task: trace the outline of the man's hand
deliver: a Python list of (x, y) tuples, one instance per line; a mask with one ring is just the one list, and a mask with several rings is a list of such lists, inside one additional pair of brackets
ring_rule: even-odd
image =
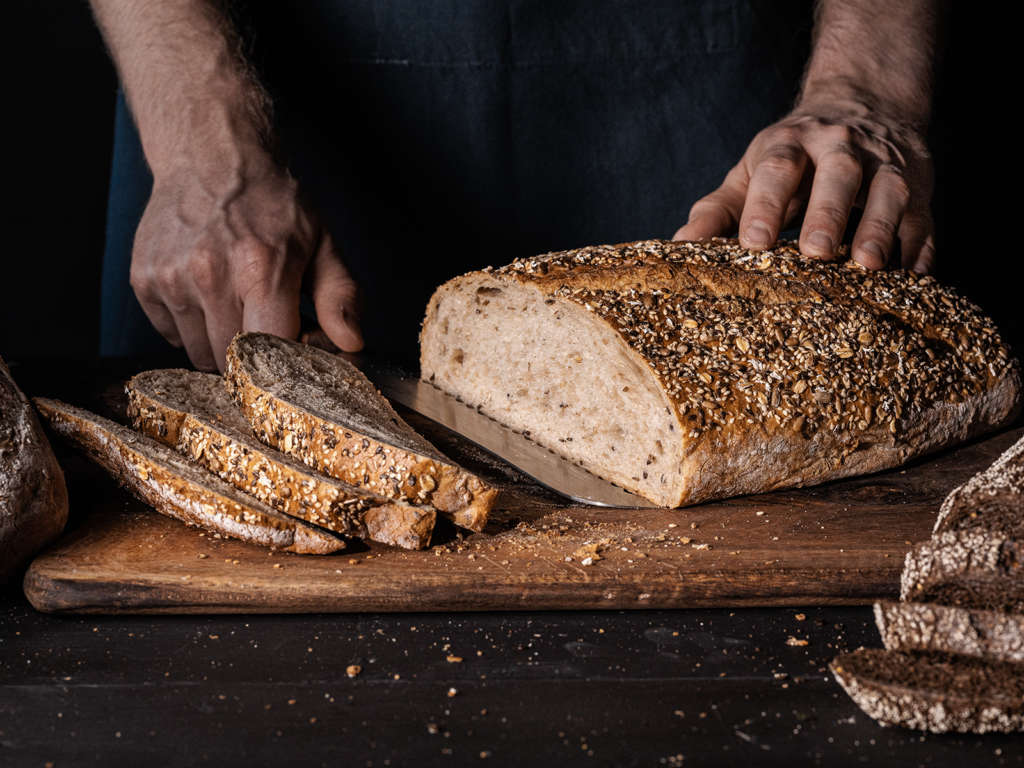
[(303, 281), (311, 292), (320, 326), (334, 344), (348, 352), (363, 347), (356, 314), (356, 287), (327, 234), (300, 195), (295, 180), (273, 160), (269, 100), (246, 62), (238, 36), (218, 4), (208, 0), (91, 0), (94, 11), (117, 65), (154, 179), (153, 190), (135, 239), (130, 278), (143, 309), (159, 332), (173, 344), (185, 347), (197, 368), (224, 368), (226, 345), (237, 331), (264, 331), (291, 338), (299, 333), (299, 300)]
[(934, 262), (933, 226), (930, 209), (933, 185), (932, 161), (920, 136), (865, 116), (863, 107), (836, 108), (835, 102), (829, 107), (803, 108), (757, 134), (738, 165), (729, 172), (722, 186), (693, 205), (688, 222), (675, 235), (675, 239), (698, 240), (738, 230), (740, 243), (746, 248), (766, 248), (774, 244), (780, 233), (805, 211), (799, 239), (802, 253), (827, 260), (834, 259), (854, 206), (864, 209), (852, 242), (852, 258), (869, 269), (886, 267), (898, 239), (903, 268), (929, 272)]
[(899, 244), (902, 267), (920, 272), (930, 272), (934, 263), (933, 224), (930, 209), (933, 186), (933, 166), (922, 135), (929, 116), (932, 68), (931, 55), (937, 24), (935, 2), (916, 0), (893, 5), (880, 0), (827, 0), (821, 4), (812, 55), (799, 103), (790, 115), (759, 133), (719, 188), (693, 205), (687, 223), (675, 233), (675, 239), (703, 239), (738, 231), (741, 245), (752, 249), (773, 246), (780, 232), (804, 213), (799, 242), (802, 253), (827, 260), (834, 259), (854, 207), (864, 209), (852, 242), (852, 258), (867, 268), (878, 269), (887, 265)]
[(262, 331), (294, 339), (299, 331), (299, 299), (303, 277), (308, 271), (317, 314), (329, 337), (340, 347), (353, 352), (362, 346), (355, 317), (355, 284), (312, 213), (299, 198), (296, 181), (269, 164), (252, 179), (238, 175), (218, 187), (200, 183), (198, 174), (187, 169), (157, 180), (136, 235), (131, 266), (131, 283), (143, 308), (156, 329), (175, 346), (184, 346), (193, 364), (202, 369), (224, 368), (226, 346), (239, 330)]

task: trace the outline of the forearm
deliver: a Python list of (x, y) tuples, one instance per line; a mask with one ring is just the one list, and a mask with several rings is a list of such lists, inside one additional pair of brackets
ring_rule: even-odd
[[(213, 1), (205, 0), (91, 0), (93, 11), (116, 64), (131, 109), (136, 120), (146, 158), (155, 175), (166, 175), (182, 165), (200, 166), (203, 175), (229, 177), (248, 164), (265, 162), (270, 142), (270, 103), (243, 57), (236, 30)], [(196, 153), (203, 153), (202, 161), (197, 163)]]
[(942, 8), (940, 0), (822, 0), (817, 10), (813, 48), (798, 103), (798, 110), (823, 106), (838, 101), (922, 132), (928, 124), (931, 108), (935, 50)]

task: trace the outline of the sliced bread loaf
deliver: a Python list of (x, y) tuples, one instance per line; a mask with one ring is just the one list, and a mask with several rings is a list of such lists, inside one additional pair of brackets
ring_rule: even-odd
[(428, 547), (436, 513), (430, 506), (417, 506), (364, 491), (310, 469), (305, 464), (258, 441), (252, 433), (251, 427), (225, 391), (222, 377), (180, 369), (147, 371), (132, 378), (126, 386), (130, 415), (136, 429), (176, 449), (228, 482), (280, 511), (344, 535), (355, 536), (410, 549)]
[(33, 554), (58, 535), (63, 529), (67, 519), (68, 505), (67, 493), (63, 474), (31, 405), (14, 381), (7, 367), (0, 358), (0, 584), (17, 571)]
[(222, 535), (265, 546), (299, 553), (328, 554), (345, 548), (344, 540), (334, 534), (280, 513), (201, 468), (163, 444), (86, 410), (53, 400), (41, 398), (35, 400), (36, 406), (54, 431), (80, 448), (134, 494), (162, 514)]
[(553, 253), (458, 277), (439, 287), (428, 304), (421, 339), (421, 377), (508, 426), (611, 481), (668, 507), (883, 470), (1006, 423), (1017, 410), (1021, 391), (1020, 370), (992, 323), (976, 306), (932, 278), (905, 271), (867, 271), (851, 261), (828, 263), (803, 257), (792, 243), (750, 252), (730, 240), (707, 242), (646, 241)]
[(939, 533), (907, 553), (901, 579), (901, 599), (905, 601), (934, 602), (946, 605), (1002, 611), (1024, 612), (1024, 542), (1010, 539), (978, 529)]
[(915, 653), (864, 648), (840, 656), (832, 662), (831, 669), (838, 682), (864, 712), (884, 725), (896, 725), (935, 732), (1012, 732), (1024, 730), (1024, 665), (1002, 662), (991, 662), (964, 656), (926, 653)]
[(876, 622), (886, 649), (904, 651), (935, 651), (976, 657), (996, 661), (1024, 663), (1024, 615), (927, 603), (915, 603), (886, 601), (874, 604)]
[(455, 465), (400, 418), (385, 399), (357, 368), (341, 357), (310, 346), (266, 334), (250, 333), (237, 335), (227, 350), (226, 385), (260, 440), (341, 481), (393, 498), (432, 506), (462, 527), (482, 531), (497, 492), (476, 476)]
[(998, 458), (991, 466), (951, 492), (942, 505), (935, 527), (935, 533), (978, 527), (1016, 539), (1024, 540), (1024, 438), (1021, 438)]

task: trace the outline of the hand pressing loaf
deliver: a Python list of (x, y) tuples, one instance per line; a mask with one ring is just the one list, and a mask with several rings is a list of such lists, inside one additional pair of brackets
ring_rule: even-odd
[(1021, 386), (1019, 369), (992, 323), (977, 307), (933, 279), (904, 271), (870, 272), (851, 262), (825, 263), (805, 258), (793, 246), (782, 244), (769, 251), (748, 251), (727, 240), (704, 243), (647, 241), (553, 253), (458, 277), (437, 289), (429, 304), (421, 335), (421, 375), (427, 381), (599, 475), (666, 507), (807, 484), (885, 469), (1007, 423), (1017, 410)]

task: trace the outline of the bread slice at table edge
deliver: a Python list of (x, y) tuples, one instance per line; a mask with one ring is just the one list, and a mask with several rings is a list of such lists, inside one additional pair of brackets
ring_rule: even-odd
[(866, 714), (885, 726), (895, 725), (938, 733), (951, 732), (1014, 732), (1024, 730), (1024, 666), (1005, 662), (991, 662), (969, 657), (932, 653), (910, 653), (880, 649), (862, 648), (839, 656), (829, 665), (834, 677), (853, 700)]
[(963, 655), (997, 661), (1024, 663), (1024, 614), (944, 605), (933, 603), (882, 601), (874, 604), (874, 615), (884, 646), (889, 650), (912, 651), (930, 651)]
[(136, 429), (172, 447), (231, 484), (281, 512), (344, 535), (355, 536), (409, 549), (422, 549), (429, 545), (436, 515), (434, 508), (414, 505), (366, 492), (314, 471), (301, 462), (260, 442), (225, 390), (221, 376), (180, 369), (146, 371), (133, 377), (126, 385), (130, 416)]
[(35, 398), (34, 403), (53, 431), (81, 449), (137, 497), (164, 515), (218, 534), (267, 547), (303, 554), (329, 554), (345, 548), (345, 541), (336, 535), (282, 514), (188, 461), (171, 448), (101, 416), (62, 402), (46, 398)]
[(979, 529), (939, 533), (917, 545), (907, 553), (901, 577), (901, 599), (905, 601), (932, 602), (968, 608), (1024, 612), (1024, 542)]
[[(265, 334), (250, 333), (237, 335), (227, 350), (226, 387), (260, 440), (316, 469), (341, 481), (387, 497), (431, 506), (460, 526), (477, 532), (483, 529), (498, 492), (479, 477), (454, 464), (404, 422), (360, 371), (342, 358), (319, 349)], [(245, 357), (258, 345), (272, 349), (282, 364), (293, 365), (292, 355), (306, 355), (319, 365), (330, 367), (334, 375), (350, 379), (365, 398), (372, 398), (377, 422), (382, 414), (396, 433), (392, 440), (381, 432), (390, 425), (356, 426), (359, 416), (349, 419), (344, 412), (346, 407), (326, 388), (317, 389), (317, 382), (305, 381), (303, 385), (315, 389), (321, 406), (300, 401), (289, 381), (265, 381), (245, 363)]]

